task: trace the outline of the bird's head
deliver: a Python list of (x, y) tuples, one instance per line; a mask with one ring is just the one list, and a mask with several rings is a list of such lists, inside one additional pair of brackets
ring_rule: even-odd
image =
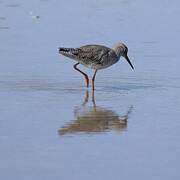
[(119, 58), (122, 56), (125, 58), (131, 67), (133, 70), (134, 68), (130, 60), (130, 58), (129, 60), (127, 53), (128, 55), (128, 49), (126, 45), (122, 43), (118, 43), (115, 47), (114, 45), (113, 51), (114, 50), (116, 54)]

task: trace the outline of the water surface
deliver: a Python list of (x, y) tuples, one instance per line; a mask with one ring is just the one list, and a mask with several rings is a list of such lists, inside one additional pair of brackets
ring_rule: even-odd
[[(119, 0), (94, 0), (90, 1), (84, 0), (62, 2), (55, 0), (23, 1), (0, 0), (0, 58), (1, 62), (0, 73), (0, 178), (5, 180), (12, 179), (69, 179), (74, 180), (89, 179), (150, 179), (179, 180), (180, 152), (180, 110), (180, 74), (178, 68), (180, 66), (179, 41), (180, 24), (177, 18), (180, 16), (179, 1), (165, 1)], [(123, 59), (112, 67), (97, 73), (95, 94), (91, 93), (91, 88), (87, 92), (83, 77), (73, 69), (73, 61), (58, 55), (58, 46), (76, 47), (86, 44), (102, 44), (110, 47), (120, 41), (126, 43), (129, 49), (129, 56), (135, 68), (134, 72)], [(91, 71), (81, 66), (80, 68), (92, 76)]]

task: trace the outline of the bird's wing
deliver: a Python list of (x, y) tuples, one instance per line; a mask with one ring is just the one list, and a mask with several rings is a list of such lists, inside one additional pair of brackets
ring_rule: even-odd
[(76, 52), (75, 52), (77, 57), (83, 61), (86, 62), (84, 61), (89, 61), (90, 59), (91, 63), (100, 64), (101, 64), (101, 62), (104, 56), (107, 56), (108, 54), (111, 50), (110, 48), (104, 46), (96, 45), (85, 45), (87, 46), (83, 46), (79, 48), (78, 47)]

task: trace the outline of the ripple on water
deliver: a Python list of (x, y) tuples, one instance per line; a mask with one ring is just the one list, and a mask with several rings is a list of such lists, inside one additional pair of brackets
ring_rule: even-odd
[[(36, 78), (23, 79), (9, 78), (5, 78), (0, 80), (0, 91), (63, 91), (68, 93), (69, 92), (74, 92), (84, 91), (85, 87), (82, 81), (76, 82), (68, 81), (68, 80), (63, 82), (56, 79)], [(151, 82), (148, 83), (147, 81), (137, 82), (133, 79), (133, 83), (131, 79), (122, 79), (119, 81), (112, 81), (108, 82), (104, 85), (105, 84), (101, 82), (97, 82), (96, 89), (97, 91), (110, 92), (117, 93), (125, 91), (143, 90), (148, 89), (157, 88), (161, 87), (159, 84)]]
[(0, 20), (6, 20), (6, 17), (2, 17), (4, 16), (0, 17)]
[(6, 7), (14, 8), (19, 7), (20, 7), (20, 4), (16, 3), (12, 4), (14, 3), (10, 4), (7, 4)]
[(0, 26), (1, 31), (2, 30), (7, 30), (11, 28), (7, 26), (6, 26)]
[(4, 77), (4, 79), (1, 79), (0, 82), (0, 91), (21, 91), (25, 92), (38, 91), (59, 92), (74, 93), (78, 92), (82, 90), (82, 91), (84, 90), (84, 86), (76, 84), (72, 83), (74, 82), (69, 83), (68, 81), (66, 82), (61, 82), (57, 80), (51, 79), (38, 78), (34, 78), (18, 79), (10, 77)]

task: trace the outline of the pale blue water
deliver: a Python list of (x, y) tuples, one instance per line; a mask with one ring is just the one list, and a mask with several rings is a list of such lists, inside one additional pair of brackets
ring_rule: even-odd
[[(179, 69), (180, 65), (179, 44), (180, 23), (178, 18), (180, 14), (179, 8), (180, 4), (177, 0), (173, 1), (111, 0), (94, 0), (90, 1), (84, 0), (73, 1), (41, 0), (22, 1), (0, 0), (0, 106), (0, 179), (6, 180), (13, 179), (59, 179), (64, 180), (69, 179), (74, 180), (95, 179), (146, 179), (151, 180), (168, 179), (180, 180), (180, 152), (180, 74)], [(133, 72), (130, 67), (123, 59), (112, 67), (97, 73), (96, 81), (95, 104), (92, 103), (91, 87), (89, 91), (89, 100), (86, 96), (85, 82), (82, 76), (73, 69), (73, 61), (59, 55), (57, 50), (59, 46), (76, 47), (86, 44), (103, 44), (110, 47), (120, 41), (125, 42), (129, 49), (129, 56), (135, 68)], [(80, 67), (89, 74), (93, 74), (90, 70)]]

